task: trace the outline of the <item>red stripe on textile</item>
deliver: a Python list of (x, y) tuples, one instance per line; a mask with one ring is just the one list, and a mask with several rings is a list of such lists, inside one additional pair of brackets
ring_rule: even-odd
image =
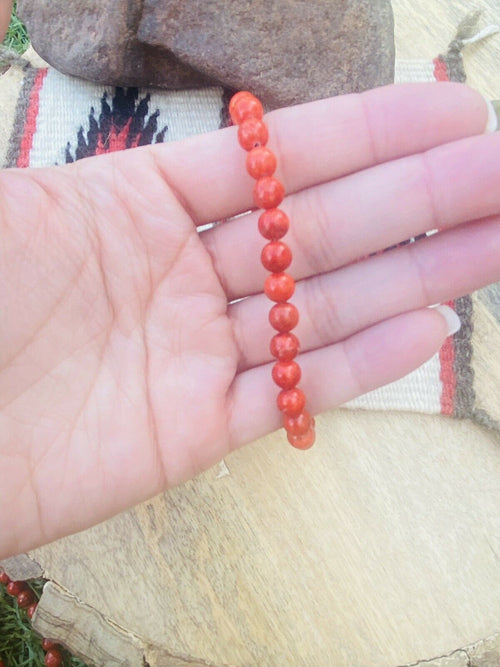
[(25, 168), (29, 166), (29, 159), (30, 153), (33, 143), (33, 139), (36, 129), (37, 118), (39, 110), (39, 96), (48, 68), (41, 68), (36, 75), (30, 95), (27, 111), (26, 119), (23, 136), (21, 142), (19, 156), (17, 162), (17, 167)]
[(439, 57), (438, 57), (433, 60), (434, 66), (434, 76), (437, 81), (450, 81), (448, 73), (447, 66), (446, 62)]
[[(455, 352), (455, 348), (453, 336), (449, 336), (445, 341), (439, 352), (440, 366), (440, 378), (442, 383), (441, 404), (441, 413), (445, 415), (452, 416), (454, 411), (457, 381), (456, 375), (454, 370)], [(446, 63), (442, 58), (438, 57), (434, 59), (434, 76), (437, 82), (450, 81)], [(454, 309), (454, 300), (446, 304)]]
[[(454, 412), (456, 390), (457, 380), (454, 368), (455, 354), (455, 346), (453, 336), (449, 336), (445, 341), (439, 352), (440, 366), (440, 378), (442, 383), (441, 404), (441, 413), (445, 415), (452, 416)], [(450, 307), (454, 308), (454, 300), (446, 303)]]

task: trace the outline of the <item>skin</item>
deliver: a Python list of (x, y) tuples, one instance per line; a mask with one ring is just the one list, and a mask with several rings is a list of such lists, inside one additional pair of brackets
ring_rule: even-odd
[(12, 0), (0, 0), (0, 43), (2, 42), (6, 34), (10, 21), (12, 11), (12, 7), (13, 3)]
[[(0, 559), (88, 527), (188, 479), (220, 460), (234, 449), (279, 427), (268, 344), (273, 331), (267, 322), (269, 303), (261, 294), (265, 273), (258, 263), (262, 241), (256, 231), (257, 212), (198, 233), (197, 227), (250, 210), (252, 181), (244, 171), (244, 153), (238, 146), (234, 127), (180, 142), (134, 149), (48, 169), (7, 170), (0, 173), (0, 484)], [(457, 83), (390, 87), (269, 113), (270, 147), (278, 156), (278, 173), (289, 193), (283, 205), (293, 221), (288, 241), (295, 256), (291, 271), (298, 281), (295, 299), (302, 317), (297, 330), (302, 346), (303, 387), (312, 413), (324, 411), (413, 370), (438, 351), (448, 333), (444, 317), (428, 307), (500, 279), (500, 134), (484, 135), (488, 107), (477, 93)], [(442, 231), (427, 240), (374, 256), (375, 252), (436, 227)]]

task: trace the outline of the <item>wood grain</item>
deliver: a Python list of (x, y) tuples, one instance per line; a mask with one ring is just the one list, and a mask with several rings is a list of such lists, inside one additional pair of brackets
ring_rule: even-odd
[(120, 627), (58, 585), (53, 582), (46, 582), (43, 592), (32, 620), (33, 627), (42, 637), (49, 638), (71, 649), (73, 655), (85, 661), (89, 665), (112, 667), (117, 664), (126, 667), (144, 667), (145, 660), (150, 667), (210, 667), (209, 663), (192, 660), (173, 655), (148, 645), (138, 637)]
[(492, 419), (500, 423), (500, 402), (498, 393), (495, 389), (495, 384), (500, 376), (500, 328), (494, 314), (481, 300), (481, 296), (477, 294), (474, 300), (474, 335), (478, 345), (484, 352), (480, 355), (474, 355), (472, 359), (472, 365), (475, 377), (476, 404), (487, 412)]
[(103, 616), (87, 605), (82, 603), (74, 596), (60, 586), (48, 581), (44, 587), (43, 593), (32, 620), (33, 628), (43, 637), (52, 639), (66, 646), (70, 646), (75, 656), (87, 660), (90, 664), (110, 666), (139, 667), (143, 664), (143, 646), (137, 638), (105, 620)]
[(437, 417), (338, 411), (319, 419), (320, 446), (304, 457), (289, 449), (278, 434), (262, 440), (227, 458), (230, 475), (217, 479), (216, 470), (93, 529), (36, 551), (48, 574), (120, 624), (175, 654), (191, 655), (220, 664), (367, 665), (385, 667), (443, 654), (497, 631), (500, 616), (499, 517), (500, 442), (469, 422), (453, 422)]
[(21, 580), (21, 581), (38, 578), (42, 576), (43, 572), (42, 568), (37, 562), (30, 558), (25, 554), (20, 554), (20, 555), (0, 561), (0, 565), (10, 579), (16, 581)]
[[(229, 474), (221, 475), (219, 468), (91, 530), (37, 550), (33, 554), (47, 574), (96, 609), (168, 655), (189, 656), (218, 665), (384, 667), (413, 663), (449, 653), (500, 630), (500, 446), (499, 437), (470, 423), (427, 416), (337, 410), (318, 419), (319, 446), (303, 455), (285, 445), (281, 434), (275, 434), (231, 455), (226, 461)], [(397, 54), (401, 58), (431, 58), (445, 50), (460, 20), (471, 9), (468, 0), (394, 0)], [(470, 83), (488, 96), (499, 98), (498, 56), (500, 41), (498, 36), (465, 51), (465, 63)], [(485, 10), (484, 24), (500, 21), (498, 0), (479, 0), (473, 4)], [(170, 664), (160, 656), (157, 665)]]

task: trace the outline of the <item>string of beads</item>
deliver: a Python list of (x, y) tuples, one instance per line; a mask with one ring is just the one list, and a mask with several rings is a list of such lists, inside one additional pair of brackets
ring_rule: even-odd
[[(12, 581), (4, 571), (0, 569), (0, 584), (4, 585), (8, 594), (16, 599), (18, 607), (24, 610), (27, 617), (31, 620), (36, 610), (38, 602), (37, 598), (32, 590), (25, 581)], [(46, 667), (61, 667), (64, 661), (64, 657), (60, 645), (49, 639), (43, 638), (41, 641), (42, 647), (45, 652), (44, 663)], [(0, 667), (7, 667), (5, 662), (0, 657)]]
[(290, 223), (288, 217), (282, 209), (278, 208), (285, 196), (284, 185), (273, 176), (277, 167), (276, 155), (267, 147), (268, 129), (263, 120), (264, 111), (261, 103), (251, 92), (241, 91), (233, 96), (228, 107), (232, 123), (238, 126), (238, 140), (242, 148), (247, 151), (246, 164), (247, 171), (256, 181), (253, 192), (255, 206), (264, 210), (259, 218), (258, 227), (261, 234), (268, 242), (261, 251), (261, 263), (270, 274), (265, 281), (264, 292), (275, 304), (269, 312), (269, 322), (278, 333), (271, 340), (270, 347), (271, 355), (277, 359), (272, 370), (272, 378), (281, 390), (277, 398), (278, 409), (283, 413), (283, 425), (287, 432), (287, 438), (291, 445), (299, 449), (308, 449), (314, 444), (315, 438), (314, 418), (306, 410), (306, 398), (303, 391), (297, 386), (301, 378), (301, 369), (295, 358), (299, 351), (299, 340), (292, 332), (300, 319), (296, 306), (289, 302), (295, 290), (295, 281), (286, 271), (292, 262), (292, 253), (288, 245), (281, 240), (288, 232)]

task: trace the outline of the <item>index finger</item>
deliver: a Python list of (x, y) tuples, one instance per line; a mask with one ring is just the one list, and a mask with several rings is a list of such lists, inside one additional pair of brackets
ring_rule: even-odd
[[(463, 84), (449, 83), (389, 85), (362, 93), (336, 97), (271, 112), (265, 118), (269, 128), (269, 146), (279, 159), (276, 177), (283, 182), (287, 194), (390, 160), (424, 151), (437, 145), (484, 132), (488, 118), (488, 108), (483, 96)], [(238, 144), (235, 126), (169, 144), (158, 144), (140, 149), (150, 151), (156, 167), (198, 225), (237, 215), (254, 207), (252, 199), (253, 180), (245, 171), (245, 153)], [(123, 158), (134, 159), (130, 153)]]

